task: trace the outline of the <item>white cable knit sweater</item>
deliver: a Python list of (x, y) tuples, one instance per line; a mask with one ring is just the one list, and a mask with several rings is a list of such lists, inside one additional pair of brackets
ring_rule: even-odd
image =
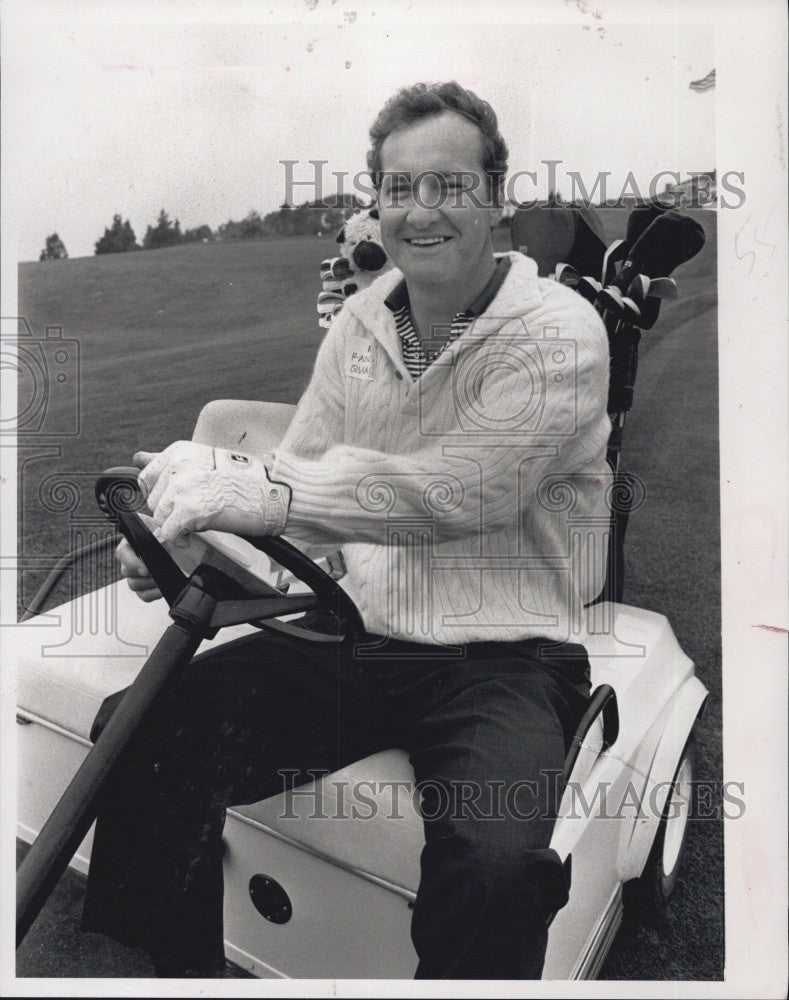
[(482, 640), (509, 641), (535, 636), (583, 642), (581, 607), (598, 593), (603, 582), (610, 473), (604, 457), (610, 426), (606, 411), (609, 363), (606, 332), (595, 310), (572, 290), (538, 276), (533, 260), (513, 252), (511, 269), (489, 308), (415, 382), (405, 367), (392, 313), (383, 302), (403, 275), (394, 270), (349, 299), (320, 346), (313, 375), (274, 461), (271, 476), (293, 489), (285, 534), (296, 542), (341, 543), (349, 572), (341, 583), (356, 603), (369, 632), (425, 643), (457, 644)]

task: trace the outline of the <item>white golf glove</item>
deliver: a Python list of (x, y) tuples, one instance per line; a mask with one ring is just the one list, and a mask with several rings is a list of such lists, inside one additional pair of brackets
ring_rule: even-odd
[(280, 534), (285, 528), (291, 492), (287, 485), (271, 482), (263, 462), (248, 455), (181, 440), (159, 453), (138, 452), (134, 457), (135, 465), (144, 466), (138, 478), (147, 495), (147, 503), (158, 526), (156, 534), (161, 542), (174, 541), (186, 532), (211, 528), (249, 536)]

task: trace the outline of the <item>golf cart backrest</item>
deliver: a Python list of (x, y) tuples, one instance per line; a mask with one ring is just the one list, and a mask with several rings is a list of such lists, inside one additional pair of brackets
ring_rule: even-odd
[(204, 406), (199, 415), (192, 437), (195, 442), (232, 450), (237, 449), (241, 452), (259, 457), (273, 450), (279, 445), (296, 410), (296, 406), (291, 404), (242, 400), (215, 400)]
[(581, 274), (599, 274), (606, 248), (602, 224), (596, 213), (588, 206), (562, 205), (541, 202), (526, 206), (520, 206), (513, 215), (511, 227), (512, 248), (525, 254), (536, 261), (540, 277), (549, 277), (555, 272), (557, 264), (570, 264)]

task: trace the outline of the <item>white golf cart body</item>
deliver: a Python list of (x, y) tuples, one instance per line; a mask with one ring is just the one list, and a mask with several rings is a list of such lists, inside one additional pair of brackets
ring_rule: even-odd
[[(392, 748), (314, 783), (252, 805), (230, 810), (225, 830), (225, 929), (227, 957), (258, 976), (304, 978), (412, 978), (417, 961), (410, 939), (411, 906), (418, 887), (423, 828), (411, 791), (413, 774), (405, 752)], [(583, 639), (591, 661), (592, 691), (608, 684), (614, 693), (581, 742), (551, 844), (564, 860), (571, 879), (570, 901), (552, 920), (543, 979), (594, 978), (622, 921), (622, 885), (641, 876), (662, 823), (662, 862), (667, 873), (678, 862), (687, 815), (682, 789), (672, 786), (684, 749), (707, 694), (663, 615), (605, 601), (588, 607)], [(18, 834), (31, 843), (90, 748), (89, 733), (102, 699), (131, 683), (170, 621), (164, 601), (143, 605), (121, 581), (7, 630), (18, 672)], [(234, 437), (239, 415), (268, 404), (214, 404), (201, 415), (194, 438), (223, 445)], [(269, 404), (266, 426), (278, 438), (293, 408)], [(226, 627), (203, 650), (254, 630), (252, 625)], [(87, 872), (92, 834), (87, 835), (71, 864)], [(245, 441), (247, 452), (272, 447), (268, 440)]]

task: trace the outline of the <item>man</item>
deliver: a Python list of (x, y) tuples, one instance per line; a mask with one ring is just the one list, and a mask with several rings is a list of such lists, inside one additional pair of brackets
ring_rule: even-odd
[[(319, 349), (312, 378), (280, 448), (260, 459), (186, 442), (137, 458), (161, 540), (210, 527), (251, 535), (284, 534), (297, 542), (342, 544), (348, 572), (342, 583), (358, 607), (368, 635), (337, 650), (278, 636), (254, 635), (197, 659), (127, 754), (102, 805), (94, 846), (83, 926), (148, 949), (160, 975), (211, 975), (222, 966), (221, 830), (226, 806), (256, 801), (283, 789), (279, 774), (335, 769), (392, 745), (406, 749), (427, 799), (422, 875), (411, 927), (420, 978), (539, 978), (543, 966), (548, 916), (567, 901), (564, 871), (549, 843), (560, 791), (555, 779), (589, 694), (588, 662), (583, 647), (566, 641), (602, 582), (593, 544), (605, 526), (608, 355), (604, 328), (590, 306), (560, 285), (538, 279), (533, 261), (519, 254), (494, 255), (491, 228), (498, 221), (507, 152), (490, 105), (454, 83), (408, 87), (389, 101), (372, 126), (369, 164), (377, 191), (384, 247), (397, 268), (349, 300)], [(143, 566), (121, 545), (122, 572), (145, 600), (158, 596)], [(516, 809), (501, 808), (502, 790), (521, 790)], [(586, 525), (586, 540), (569, 530), (569, 511)], [(476, 812), (462, 809), (469, 788), (474, 790)]]

